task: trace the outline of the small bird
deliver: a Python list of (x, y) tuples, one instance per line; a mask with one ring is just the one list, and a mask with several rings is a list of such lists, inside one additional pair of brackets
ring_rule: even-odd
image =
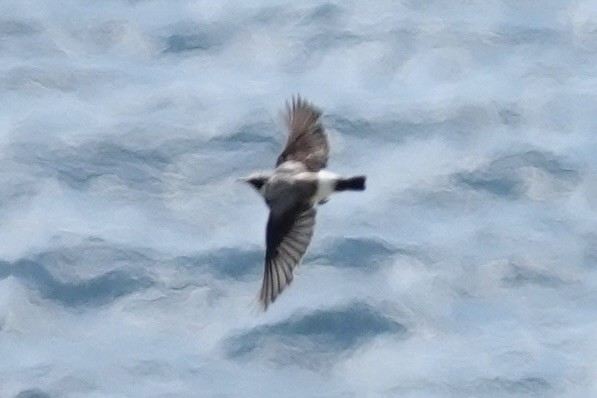
[(366, 176), (343, 178), (324, 169), (328, 163), (329, 145), (321, 120), (321, 111), (310, 103), (298, 96), (292, 98), (291, 103), (286, 102), (285, 124), (288, 130), (287, 142), (276, 162), (276, 168), (271, 172), (257, 172), (240, 179), (252, 185), (264, 199), (270, 211), (266, 229), (266, 243), (265, 268), (259, 300), (264, 311), (293, 280), (293, 271), (299, 264), (307, 249), (312, 237), (315, 223), (316, 205), (325, 203), (332, 193), (345, 190), (364, 191)]

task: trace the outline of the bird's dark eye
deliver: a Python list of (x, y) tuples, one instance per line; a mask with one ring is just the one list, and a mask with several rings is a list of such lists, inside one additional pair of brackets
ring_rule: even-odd
[(252, 180), (251, 182), (257, 190), (262, 189), (260, 188), (264, 185), (265, 181), (261, 180)]

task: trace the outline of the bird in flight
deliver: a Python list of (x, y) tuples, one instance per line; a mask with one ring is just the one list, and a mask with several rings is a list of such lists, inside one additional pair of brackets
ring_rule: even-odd
[(307, 249), (312, 237), (315, 223), (316, 205), (326, 203), (331, 193), (348, 190), (361, 191), (365, 189), (365, 176), (343, 178), (324, 169), (328, 163), (329, 145), (321, 120), (321, 110), (298, 96), (286, 103), (284, 121), (288, 131), (288, 137), (284, 148), (276, 160), (276, 168), (270, 172), (257, 172), (240, 179), (252, 185), (264, 199), (270, 211), (266, 229), (266, 244), (265, 267), (259, 300), (264, 311), (293, 280), (293, 271), (299, 264)]

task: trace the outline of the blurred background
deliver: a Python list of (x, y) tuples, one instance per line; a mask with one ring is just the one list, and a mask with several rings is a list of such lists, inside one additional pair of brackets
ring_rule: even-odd
[[(33, 1), (0, 2), (0, 396), (24, 398), (71, 397), (524, 397), (588, 397), (597, 395), (597, 156), (597, 4), (593, 1), (302, 1), (218, 2), (182, 0)], [(293, 283), (265, 314), (256, 310), (261, 281), (267, 208), (255, 192), (234, 180), (249, 171), (272, 168), (286, 136), (277, 114), (296, 92), (322, 108), (332, 147), (329, 169), (345, 175), (367, 174), (369, 188), (362, 194), (338, 194), (319, 210), (314, 239)]]

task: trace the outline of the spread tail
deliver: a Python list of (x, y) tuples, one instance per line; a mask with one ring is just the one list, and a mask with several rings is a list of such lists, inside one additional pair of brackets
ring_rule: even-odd
[(365, 186), (366, 176), (356, 176), (350, 178), (340, 179), (336, 182), (335, 191), (353, 190), (360, 191), (365, 190)]

